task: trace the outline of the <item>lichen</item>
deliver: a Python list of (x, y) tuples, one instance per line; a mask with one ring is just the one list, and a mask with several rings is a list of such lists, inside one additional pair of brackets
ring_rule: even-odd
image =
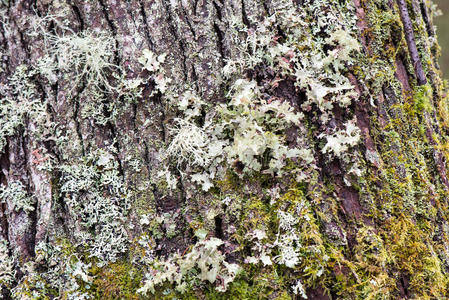
[(0, 189), (0, 196), (1, 202), (8, 204), (8, 208), (12, 211), (20, 211), (22, 210), (28, 212), (35, 210), (34, 205), (36, 201), (33, 197), (28, 194), (25, 187), (22, 182), (18, 181), (14, 181), (9, 183), (7, 187), (1, 186)]
[[(44, 207), (51, 206), (48, 229), (40, 231), (34, 255), (27, 262), (6, 243), (0, 243), (0, 282), (16, 298), (114, 299), (118, 298), (199, 299), (288, 299), (332, 296), (341, 299), (442, 298), (447, 296), (448, 237), (447, 188), (444, 182), (444, 157), (449, 158), (447, 139), (447, 97), (442, 97), (444, 84), (439, 82), (432, 52), (436, 42), (424, 34), (416, 40), (430, 83), (420, 87), (415, 81), (397, 8), (384, 1), (347, 1), (305, 1), (273, 0), (263, 4), (247, 0), (199, 4), (194, 8), (185, 1), (143, 1), (141, 12), (133, 16), (133, 24), (122, 24), (110, 17), (96, 24), (97, 15), (124, 14), (118, 3), (90, 2), (80, 30), (74, 30), (70, 17), (76, 9), (64, 3), (52, 4), (63, 10), (53, 15), (37, 14), (23, 25), (29, 27), (22, 39), (34, 41), (42, 47), (27, 67), (19, 65), (1, 88), (5, 95), (0, 100), (0, 152), (14, 160), (14, 140), (20, 136), (24, 155), (31, 155), (22, 178), (44, 176), (51, 178), (51, 199), (34, 199), (32, 184), (14, 180), (16, 174), (4, 172), (7, 182), (0, 188), (0, 203), (8, 203), (7, 219), (19, 213), (36, 214), (42, 223)], [(425, 33), (426, 27), (416, 11), (411, 14), (416, 32)]]
[(1, 260), (0, 267), (0, 287), (4, 287), (7, 288), (11, 287), (11, 286), (14, 281), (15, 275), (16, 273), (14, 269), (14, 263), (10, 256), (9, 255), (9, 250), (6, 242), (2, 240), (1, 242), (0, 240), (0, 262)]
[(175, 284), (176, 290), (182, 293), (188, 288), (195, 284), (196, 280), (200, 282), (207, 281), (212, 284), (216, 284), (216, 290), (222, 292), (226, 291), (230, 282), (232, 282), (239, 271), (239, 265), (226, 262), (225, 257), (217, 248), (224, 243), (220, 239), (214, 238), (205, 239), (204, 237), (193, 246), (192, 250), (185, 254), (181, 255), (177, 254), (170, 257), (167, 261), (158, 262), (156, 261), (152, 263), (152, 271), (148, 273), (144, 285), (137, 291), (141, 294), (145, 295), (149, 292), (155, 293), (155, 287), (162, 284), (166, 281)]

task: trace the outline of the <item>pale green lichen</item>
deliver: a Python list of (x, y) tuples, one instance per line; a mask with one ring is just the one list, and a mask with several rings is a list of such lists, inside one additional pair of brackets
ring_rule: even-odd
[(322, 134), (318, 136), (321, 138), (326, 138), (326, 143), (322, 150), (323, 153), (330, 153), (338, 157), (342, 157), (346, 153), (350, 147), (356, 146), (360, 141), (360, 130), (355, 124), (355, 120), (345, 123), (345, 130), (340, 130), (331, 135)]
[(100, 266), (110, 261), (116, 261), (119, 256), (127, 250), (128, 238), (123, 224), (129, 205), (122, 177), (118, 173), (117, 164), (111, 152), (98, 149), (98, 153), (93, 153), (82, 163), (71, 165), (63, 165), (59, 168), (62, 174), (61, 192), (65, 194), (65, 201), (72, 217), (81, 220), (82, 230), (74, 233), (79, 243), (88, 245), (92, 257), (98, 258)]
[[(160, 116), (166, 135), (159, 153), (144, 153), (146, 161), (139, 156), (139, 149), (128, 150), (124, 159), (116, 147), (104, 146), (102, 150), (90, 143), (83, 158), (66, 156), (70, 137), (63, 134), (56, 137), (63, 162), (51, 168), (59, 178), (54, 188), (67, 209), (67, 222), (75, 227), (73, 251), (44, 244), (37, 245), (35, 262), (24, 266), (25, 275), (13, 292), (15, 298), (64, 297), (71, 299), (137, 297), (136, 286), (144, 284), (139, 291), (149, 297), (170, 296), (178, 291), (183, 293), (181, 297), (230, 298), (294, 297), (307, 298), (306, 290), (318, 287), (341, 298), (397, 297), (397, 279), (402, 273), (411, 275), (411, 288), (418, 296), (438, 298), (447, 286), (444, 270), (437, 255), (448, 256), (433, 241), (425, 241), (423, 233), (431, 232), (434, 237), (440, 238), (429, 225), (436, 212), (428, 200), (444, 202), (443, 188), (432, 181), (428, 168), (431, 147), (423, 141), (425, 127), (418, 119), (432, 108), (433, 86), (413, 87), (413, 99), (401, 104), (401, 84), (395, 77), (395, 58), (405, 41), (389, 41), (396, 34), (400, 20), (394, 10), (380, 10), (385, 1), (364, 1), (372, 46), (375, 54), (368, 58), (359, 55), (361, 47), (356, 38), (355, 13), (352, 1), (305, 1), (299, 10), (291, 0), (269, 0), (264, 16), (243, 21), (238, 15), (228, 16), (231, 25), (224, 37), (236, 45), (213, 84), (223, 86), (223, 98), (210, 105), (201, 88), (191, 88), (198, 83), (179, 80), (184, 74), (174, 74), (173, 53), (142, 51), (140, 62), (146, 78), (124, 79), (123, 71), (114, 63), (115, 39), (106, 31), (85, 31), (76, 33), (68, 29), (60, 17), (45, 17), (40, 22), (55, 22), (56, 33), (48, 33), (45, 25), (34, 33), (44, 34), (45, 55), (33, 70), (17, 69), (15, 79), (8, 83), (10, 95), (0, 104), (0, 150), (25, 123), (26, 117), (45, 116), (43, 103), (36, 101), (30, 78), (40, 73), (52, 84), (58, 76), (76, 79), (73, 92), (84, 88), (79, 83), (85, 81), (86, 86), (79, 96), (80, 118), (100, 127), (114, 122), (132, 104), (160, 101), (166, 115)], [(322, 156), (322, 162), (341, 162), (344, 183), (358, 190), (367, 216), (380, 225), (376, 230), (360, 225), (355, 233), (341, 231), (339, 189), (316, 164), (314, 156)], [(383, 129), (370, 119), (370, 135), (385, 142), (366, 150), (366, 159), (379, 169), (370, 173), (357, 149), (362, 136), (351, 106), (361, 93), (374, 104), (374, 98), (383, 89), (392, 89), (386, 116), (398, 112)], [(185, 249), (185, 253), (168, 253), (165, 259), (157, 253), (160, 240), (176, 238), (181, 232), (177, 221), (183, 217), (188, 221), (188, 228), (197, 230), (198, 242)], [(152, 203), (159, 192), (157, 201), (165, 201), (165, 194), (172, 196), (182, 187), (180, 210), (156, 213)], [(211, 236), (218, 218), (223, 218), (226, 241)], [(132, 197), (140, 197), (137, 222), (126, 227), (127, 218), (134, 220)], [(132, 144), (134, 137), (147, 142), (153, 137), (127, 136), (113, 141), (120, 145)], [(279, 87), (286, 82), (296, 85), (291, 96), (278, 95)], [(355, 235), (357, 244), (349, 261), (346, 253), (350, 233)], [(144, 232), (136, 243), (130, 243), (128, 233), (140, 226)], [(175, 1), (166, 5), (176, 21), (182, 21), (172, 7), (185, 8)], [(348, 78), (348, 72), (354, 73), (361, 85), (358, 92)], [(143, 86), (151, 86), (150, 98), (141, 100)], [(147, 274), (143, 284), (135, 268), (143, 269)], [(230, 251), (235, 251), (237, 264), (228, 263)], [(129, 186), (136, 178), (145, 176), (136, 188)], [(296, 130), (298, 135), (286, 140), (290, 129)], [(121, 164), (132, 167), (121, 174)], [(144, 172), (146, 165), (160, 169)], [(267, 74), (252, 76), (262, 68)], [(342, 109), (342, 116), (335, 116), (333, 111)], [(153, 126), (148, 118), (142, 128)], [(0, 260), (3, 254), (9, 252), (0, 246)], [(54, 126), (42, 119), (36, 123)], [(42, 265), (50, 267), (44, 272), (40, 272)], [(394, 265), (394, 275), (387, 270)], [(190, 43), (183, 46), (189, 51)]]
[[(24, 275), (18, 285), (11, 290), (11, 294), (14, 299), (36, 299), (45, 298), (55, 294), (68, 299), (93, 299), (89, 292), (89, 287), (93, 282), (92, 278), (89, 274), (90, 265), (83, 262), (79, 255), (74, 253), (72, 248), (66, 242), (62, 242), (55, 245), (42, 242), (36, 245), (35, 251), (36, 257), (34, 261), (27, 262), (23, 269)], [(41, 275), (37, 270), (40, 266), (46, 266), (49, 270)], [(86, 286), (88, 290), (82, 291), (81, 286)]]
[[(117, 86), (112, 85), (109, 79), (111, 72), (115, 72), (119, 71), (119, 67), (114, 63), (115, 40), (112, 35), (106, 32), (100, 32), (94, 33), (85, 31), (77, 33), (70, 28), (65, 15), (61, 13), (58, 15), (49, 15), (32, 20), (33, 28), (28, 34), (32, 36), (38, 36), (43, 37), (45, 48), (45, 55), (38, 61), (37, 70), (48, 79), (51, 84), (58, 80), (56, 73), (61, 72), (63, 76), (72, 76), (74, 90), (84, 80), (88, 84), (88, 88), (97, 89), (106, 89), (107, 92), (113, 92), (117, 90)], [(45, 27), (52, 22), (62, 33), (49, 33)]]
[[(192, 122), (200, 114), (203, 103), (194, 101), (182, 101), (180, 105), (185, 114), (185, 119), (178, 118), (174, 120), (176, 125), (168, 130), (174, 136), (164, 155), (168, 158), (175, 159), (178, 169), (183, 165), (187, 165), (193, 168), (199, 167), (202, 172), (191, 175), (192, 181), (201, 183), (205, 192), (212, 186), (211, 181), (222, 176), (220, 169), (226, 160), (229, 166), (238, 161), (244, 165), (243, 172), (261, 171), (265, 173), (282, 175), (282, 170), (288, 159), (297, 158), (301, 155), (307, 155), (307, 149), (289, 149), (284, 138), (278, 133), (286, 130), (289, 126), (298, 125), (302, 117), (302, 113), (295, 113), (289, 104), (275, 99), (265, 100), (261, 97), (256, 83), (241, 79), (234, 84), (233, 90), (230, 91), (231, 101), (228, 105), (219, 105), (208, 112), (209, 117), (201, 127)], [(262, 158), (264, 155), (270, 158), (267, 162), (263, 162)], [(190, 98), (184, 95), (183, 99)], [(189, 99), (197, 99), (193, 97)]]
[(35, 84), (31, 80), (36, 75), (36, 71), (24, 65), (20, 65), (16, 69), (14, 73), (8, 80), (8, 84), (1, 87), (4, 96), (0, 101), (0, 153), (4, 152), (7, 142), (7, 138), (17, 134), (21, 128), (23, 129), (26, 124), (25, 121), (27, 119), (31, 120), (32, 126), (34, 127), (33, 136), (39, 140), (44, 136), (49, 134), (53, 125), (46, 112), (46, 103), (41, 101), (38, 95)]
[(215, 283), (217, 291), (225, 292), (230, 284), (239, 272), (239, 265), (226, 262), (225, 257), (218, 248), (224, 242), (217, 238), (204, 239), (204, 238), (195, 244), (191, 250), (187, 254), (183, 255), (176, 254), (171, 256), (166, 260), (161, 262), (155, 261), (152, 268), (151, 272), (147, 273), (147, 278), (144, 285), (137, 291), (145, 296), (149, 292), (154, 293), (157, 286), (167, 282), (174, 283), (176, 290), (182, 293), (193, 285), (196, 280), (203, 281), (207, 281), (213, 284)]
[(11, 258), (9, 254), (9, 250), (5, 241), (1, 240), (0, 241), (0, 287), (4, 287), (8, 288), (14, 281), (15, 276), (16, 272), (14, 268), (14, 262), (12, 258)]
[(7, 203), (10, 210), (18, 212), (22, 210), (28, 212), (35, 210), (34, 206), (37, 200), (33, 196), (29, 195), (25, 187), (22, 182), (18, 181), (9, 182), (7, 186), (0, 186), (0, 202)]

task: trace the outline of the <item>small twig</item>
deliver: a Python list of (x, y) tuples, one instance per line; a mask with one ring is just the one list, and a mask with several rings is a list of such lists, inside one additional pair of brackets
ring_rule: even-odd
[(423, 85), (427, 83), (427, 80), (423, 70), (421, 62), (415, 41), (412, 23), (408, 12), (407, 5), (405, 0), (397, 0), (397, 5), (398, 3), (401, 18), (405, 32), (405, 36), (407, 43), (412, 62), (415, 70), (416, 78), (417, 76), (418, 85)]

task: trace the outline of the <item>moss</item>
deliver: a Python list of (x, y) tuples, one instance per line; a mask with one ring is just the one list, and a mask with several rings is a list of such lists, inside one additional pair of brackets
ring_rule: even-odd
[(396, 218), (391, 219), (386, 225), (384, 234), (384, 238), (386, 242), (386, 248), (389, 250), (392, 257), (392, 262), (402, 274), (402, 276), (408, 276), (410, 281), (410, 288), (412, 292), (425, 298), (447, 296), (447, 292), (449, 287), (449, 282), (447, 277), (444, 273), (443, 268), (436, 254), (430, 238), (432, 235), (428, 227), (420, 228), (419, 224), (404, 215), (401, 215)]
[(229, 290), (225, 293), (217, 293), (215, 290), (205, 294), (207, 299), (237, 299), (247, 300), (256, 299), (273, 299), (282, 300), (293, 299), (291, 295), (286, 291), (285, 280), (272, 270), (262, 269), (263, 270), (254, 269), (251, 271), (245, 272), (230, 285)]
[[(442, 90), (438, 93), (443, 95), (438, 101), (437, 106), (437, 110), (440, 122), (442, 126), (446, 131), (446, 133), (449, 129), (449, 94), (447, 93), (443, 94)], [(445, 86), (443, 90), (447, 90), (447, 80), (446, 82), (445, 80), (444, 85)]]
[(96, 291), (95, 293), (99, 299), (140, 299), (141, 297), (137, 294), (137, 290), (140, 288), (143, 277), (143, 272), (126, 261), (121, 261), (109, 264), (102, 268), (95, 267), (90, 270), (95, 277), (93, 283), (93, 287)]
[(425, 85), (415, 87), (413, 99), (414, 100), (415, 108), (418, 114), (422, 114), (424, 111), (429, 112), (433, 111), (433, 106), (431, 102), (432, 100), (432, 89), (429, 83)]
[[(293, 299), (293, 286), (298, 282), (309, 290), (320, 288), (326, 293), (342, 299), (401, 298), (400, 286), (409, 281), (410, 298), (441, 298), (447, 296), (448, 282), (444, 264), (445, 250), (441, 240), (447, 240), (448, 194), (438, 178), (434, 150), (441, 150), (449, 158), (447, 138), (435, 134), (438, 124), (432, 117), (435, 101), (440, 105), (440, 120), (447, 130), (447, 98), (437, 98), (442, 92), (435, 83), (414, 87), (411, 79), (412, 91), (405, 91), (395, 74), (397, 61), (403, 63), (410, 74), (413, 70), (406, 53), (406, 46), (398, 13), (381, 0), (361, 1), (369, 27), (362, 34), (366, 39), (368, 56), (356, 53), (360, 45), (355, 39), (355, 12), (347, 6), (350, 1), (312, 1), (298, 14), (290, 1), (269, 1), (261, 18), (250, 17), (251, 26), (237, 22), (224, 33), (230, 43), (235, 39), (239, 45), (238, 55), (231, 51), (220, 79), (210, 81), (210, 85), (227, 86), (227, 102), (213, 103), (206, 110), (202, 97), (207, 98), (207, 92), (195, 96), (196, 106), (189, 102), (182, 112), (172, 107), (161, 117), (163, 126), (169, 126), (172, 119), (184, 117), (191, 123), (173, 144), (168, 143), (186, 121), (168, 132), (164, 142), (154, 142), (154, 148), (161, 152), (167, 142), (172, 150), (183, 141), (192, 142), (191, 131), (197, 129), (204, 139), (179, 163), (170, 165), (175, 183), (152, 174), (137, 171), (130, 178), (125, 170), (126, 182), (140, 182), (135, 193), (130, 193), (133, 208), (139, 216), (151, 219), (142, 226), (144, 231), (132, 245), (145, 240), (152, 245), (133, 245), (129, 251), (131, 258), (111, 256), (100, 267), (90, 253), (65, 241), (60, 243), (62, 256), (71, 268), (79, 262), (83, 268), (90, 264), (87, 274), (75, 275), (58, 270), (60, 277), (72, 278), (80, 286), (79, 290), (100, 299), (137, 299), (145, 271), (154, 261), (149, 252), (169, 241), (171, 249), (177, 249), (176, 238), (184, 232), (203, 230), (210, 237), (214, 235), (227, 240), (218, 249), (228, 262), (238, 263), (244, 270), (229, 286), (225, 294), (216, 290), (220, 277), (213, 284), (197, 279), (198, 267), (186, 275), (186, 292), (179, 294), (172, 283), (161, 284), (150, 298), (161, 299)], [(75, 172), (68, 165), (53, 190), (64, 187), (61, 197), (74, 197), (70, 203), (88, 207), (111, 195), (115, 184), (123, 182), (112, 170), (108, 183), (100, 187), (98, 181), (108, 170), (102, 165), (89, 174), (82, 174), (68, 187)], [(368, 123), (359, 136), (363, 139), (367, 133), (375, 140), (367, 161), (379, 162), (372, 166), (358, 160), (365, 147), (350, 142), (351, 149), (342, 147), (341, 140), (350, 137), (338, 133), (359, 104), (368, 105), (368, 100), (385, 114), (358, 119), (359, 123)], [(187, 92), (175, 94), (193, 83), (186, 82), (195, 69), (207, 65), (213, 70), (213, 65), (195, 60), (211, 53), (184, 56), (183, 63), (192, 68), (177, 87), (165, 87), (168, 80), (157, 83), (157, 102), (183, 104)], [(187, 173), (210, 168), (205, 162), (192, 167), (192, 156), (200, 148), (211, 150), (207, 162), (217, 159), (209, 178), (214, 180), (214, 186), (198, 191)], [(160, 195), (182, 198), (182, 210), (157, 217), (155, 195), (148, 188), (151, 182)], [(352, 219), (343, 208), (341, 195), (346, 189), (353, 189), (360, 197), (363, 207), (360, 220)], [(27, 294), (40, 284), (43, 298), (57, 296), (56, 283), (38, 275), (24, 279)], [(111, 223), (121, 223), (127, 218), (106, 219), (99, 223), (89, 218), (105, 207), (86, 212), (86, 233), (98, 232)], [(248, 128), (252, 130), (252, 137), (245, 137), (245, 145), (227, 158), (220, 157), (224, 146), (233, 144)], [(164, 57), (154, 58), (150, 52), (144, 52), (147, 71), (156, 72), (164, 63)], [(167, 72), (178, 78), (185, 75), (176, 68), (176, 52), (167, 55)], [(98, 116), (94, 104), (105, 99), (102, 95), (80, 110), (87, 119)], [(174, 22), (173, 31), (181, 30), (182, 20), (169, 2), (162, 13), (170, 12)], [(203, 125), (216, 121), (218, 106), (222, 107), (223, 127), (213, 132)], [(89, 161), (75, 166), (83, 170), (94, 169), (98, 162), (93, 149)], [(259, 113), (254, 116), (254, 106), (242, 112), (234, 107), (250, 101), (258, 103)], [(352, 167), (361, 169), (361, 174), (340, 182), (336, 177), (353, 171)], [(295, 76), (291, 91), (285, 98), (279, 85), (288, 81)], [(59, 54), (70, 41), (61, 40), (50, 51), (51, 56)], [(361, 96), (356, 94), (346, 74), (356, 74)], [(78, 42), (95, 39), (87, 29), (85, 34), (72, 35)], [(226, 142), (218, 149), (208, 149), (207, 143), (216, 138)], [(240, 154), (255, 146), (258, 142), (263, 144), (255, 153), (241, 159)], [(111, 207), (122, 200), (127, 191), (121, 190), (117, 197), (104, 206)], [(193, 39), (183, 46), (186, 54), (194, 48)], [(338, 150), (326, 154), (326, 140)], [(280, 259), (287, 247), (294, 259)], [(182, 250), (190, 251), (195, 247), (182, 240)], [(178, 230), (178, 221), (183, 215), (188, 224)], [(13, 134), (20, 121), (4, 134), (8, 138)], [(144, 156), (156, 160), (162, 157), (146, 151)], [(179, 159), (183, 151), (172, 151), (173, 160)], [(100, 77), (111, 68), (105, 66), (96, 73)], [(296, 97), (298, 101), (287, 107), (281, 105)], [(109, 246), (114, 239), (107, 237), (100, 242)], [(419, 53), (426, 58), (426, 45), (422, 44)], [(193, 22), (186, 32), (195, 31), (198, 22)], [(201, 79), (195, 80), (196, 90), (202, 90)], [(259, 259), (263, 250), (271, 263)], [(90, 196), (89, 201), (79, 201), (78, 195)], [(203, 29), (198, 36), (210, 36), (208, 29)], [(134, 85), (155, 83), (138, 79)], [(354, 152), (354, 156), (339, 156), (340, 152)], [(183, 7), (184, 18), (188, 19), (189, 7)], [(307, 117), (288, 113), (293, 108)], [(423, 29), (416, 17), (415, 26), (421, 33)], [(382, 103), (376, 99), (381, 92), (386, 97)], [(150, 111), (147, 119), (160, 118)], [(287, 138), (287, 131), (292, 129), (298, 131)], [(83, 275), (92, 277), (92, 282), (83, 281)], [(102, 59), (112, 61), (112, 52)], [(143, 126), (147, 123), (139, 120), (134, 126)], [(203, 151), (194, 160), (205, 159)], [(140, 102), (133, 98), (128, 100), (137, 106)], [(254, 238), (254, 230), (259, 230), (260, 238)], [(432, 65), (427, 62), (425, 66), (430, 74)], [(221, 166), (227, 173), (220, 179)], [(308, 23), (302, 25), (302, 16), (306, 16)], [(316, 17), (316, 9), (326, 13)], [(79, 211), (75, 209), (72, 214), (75, 220)], [(113, 41), (108, 34), (103, 42)], [(90, 74), (80, 73), (82, 77), (91, 78)], [(135, 234), (129, 225), (127, 234)], [(138, 177), (152, 177), (147, 182)], [(286, 122), (287, 118), (295, 118), (295, 122)], [(223, 10), (223, 19), (230, 11)], [(107, 122), (100, 118), (95, 124)], [(202, 71), (193, 76), (203, 77)], [(116, 238), (116, 230), (109, 235)], [(319, 66), (320, 56), (324, 66)], [(356, 165), (349, 162), (357, 159)]]

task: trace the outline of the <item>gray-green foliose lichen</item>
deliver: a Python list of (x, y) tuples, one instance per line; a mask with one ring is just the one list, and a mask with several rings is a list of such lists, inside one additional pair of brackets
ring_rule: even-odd
[[(294, 1), (273, 0), (261, 15), (245, 14), (238, 18), (225, 3), (214, 4), (224, 11), (229, 25), (225, 37), (232, 50), (212, 85), (222, 87), (223, 101), (214, 104), (196, 83), (179, 73), (176, 53), (160, 48), (150, 50), (141, 45), (130, 51), (117, 47), (117, 36), (105, 29), (74, 31), (63, 8), (60, 13), (33, 18), (28, 34), (43, 40), (43, 53), (33, 66), (18, 66), (3, 88), (6, 96), (0, 99), (0, 152), (5, 153), (8, 142), (26, 126), (33, 126), (32, 137), (37, 146), (51, 136), (61, 154), (62, 162), (42, 148), (35, 152), (33, 164), (40, 173), (58, 174), (53, 196), (63, 203), (72, 232), (67, 236), (61, 234), (36, 245), (34, 259), (22, 263), (6, 242), (0, 243), (0, 283), (17, 299), (33, 299), (57, 297), (72, 299), (115, 298), (192, 298), (199, 297), (222, 298), (307, 298), (307, 290), (318, 287), (341, 298), (377, 299), (398, 297), (397, 280), (406, 273), (414, 295), (429, 299), (445, 295), (449, 280), (443, 266), (446, 249), (430, 240), (430, 236), (447, 236), (447, 221), (440, 229), (430, 228), (436, 210), (426, 202), (427, 197), (442, 203), (448, 194), (431, 180), (427, 166), (433, 166), (426, 154), (428, 144), (422, 141), (422, 132), (408, 132), (408, 121), (417, 129), (422, 125), (423, 113), (433, 110), (431, 86), (416, 87), (411, 93), (412, 103), (397, 102), (391, 106), (390, 121), (379, 135), (387, 142), (377, 149), (368, 149), (363, 154), (358, 147), (364, 137), (353, 108), (363, 97), (374, 106), (375, 97), (388, 86), (394, 99), (402, 99), (403, 88), (395, 76), (397, 71), (396, 56), (404, 43), (395, 36), (401, 34), (398, 13), (394, 10), (382, 11), (383, 1), (364, 1), (371, 42), (364, 47), (376, 55), (364, 56), (356, 25), (357, 15), (352, 1), (305, 1), (299, 10)], [(73, 83), (63, 87), (65, 99), (77, 107), (74, 117), (96, 129), (121, 125), (123, 113), (141, 101), (161, 101), (163, 108), (163, 140), (157, 143), (157, 151), (140, 156), (136, 149), (127, 149), (124, 156), (114, 135), (110, 144), (90, 143), (99, 134), (73, 121), (63, 125), (50, 117), (33, 78), (40, 76), (49, 86), (68, 79)], [(372, 218), (384, 225), (379, 229), (358, 219), (360, 229), (351, 236), (357, 242), (351, 258), (346, 254), (349, 242), (338, 215), (340, 187), (319, 180), (318, 158), (325, 163), (340, 160), (346, 174), (341, 184), (358, 191)], [(21, 181), (11, 181), (0, 189), (0, 202), (8, 204), (9, 212), (33, 212), (37, 201)], [(161, 256), (162, 241), (174, 240), (188, 231), (179, 224), (184, 217), (195, 237), (184, 247)], [(156, 20), (163, 11), (178, 19), (177, 11), (189, 9), (184, 2), (156, 3), (150, 5)], [(127, 52), (140, 53), (135, 57), (121, 58), (135, 62), (134, 78), (127, 77), (129, 69), (116, 61)], [(137, 112), (133, 126), (150, 127), (160, 115), (149, 111), (141, 124)], [(170, 211), (170, 202), (182, 196), (186, 200), (174, 211)], [(364, 88), (350, 80), (352, 73), (367, 82)], [(124, 132), (125, 142), (135, 143), (135, 133)], [(24, 275), (17, 283), (14, 266), (18, 266)], [(289, 83), (292, 90), (287, 97), (280, 92)], [(212, 67), (215, 63), (206, 53), (203, 57)], [(85, 144), (68, 134), (74, 130)], [(376, 166), (380, 171), (372, 171), (368, 164)], [(253, 1), (242, 1), (247, 8)], [(409, 134), (407, 144), (401, 141)], [(373, 199), (381, 199), (376, 207)]]

